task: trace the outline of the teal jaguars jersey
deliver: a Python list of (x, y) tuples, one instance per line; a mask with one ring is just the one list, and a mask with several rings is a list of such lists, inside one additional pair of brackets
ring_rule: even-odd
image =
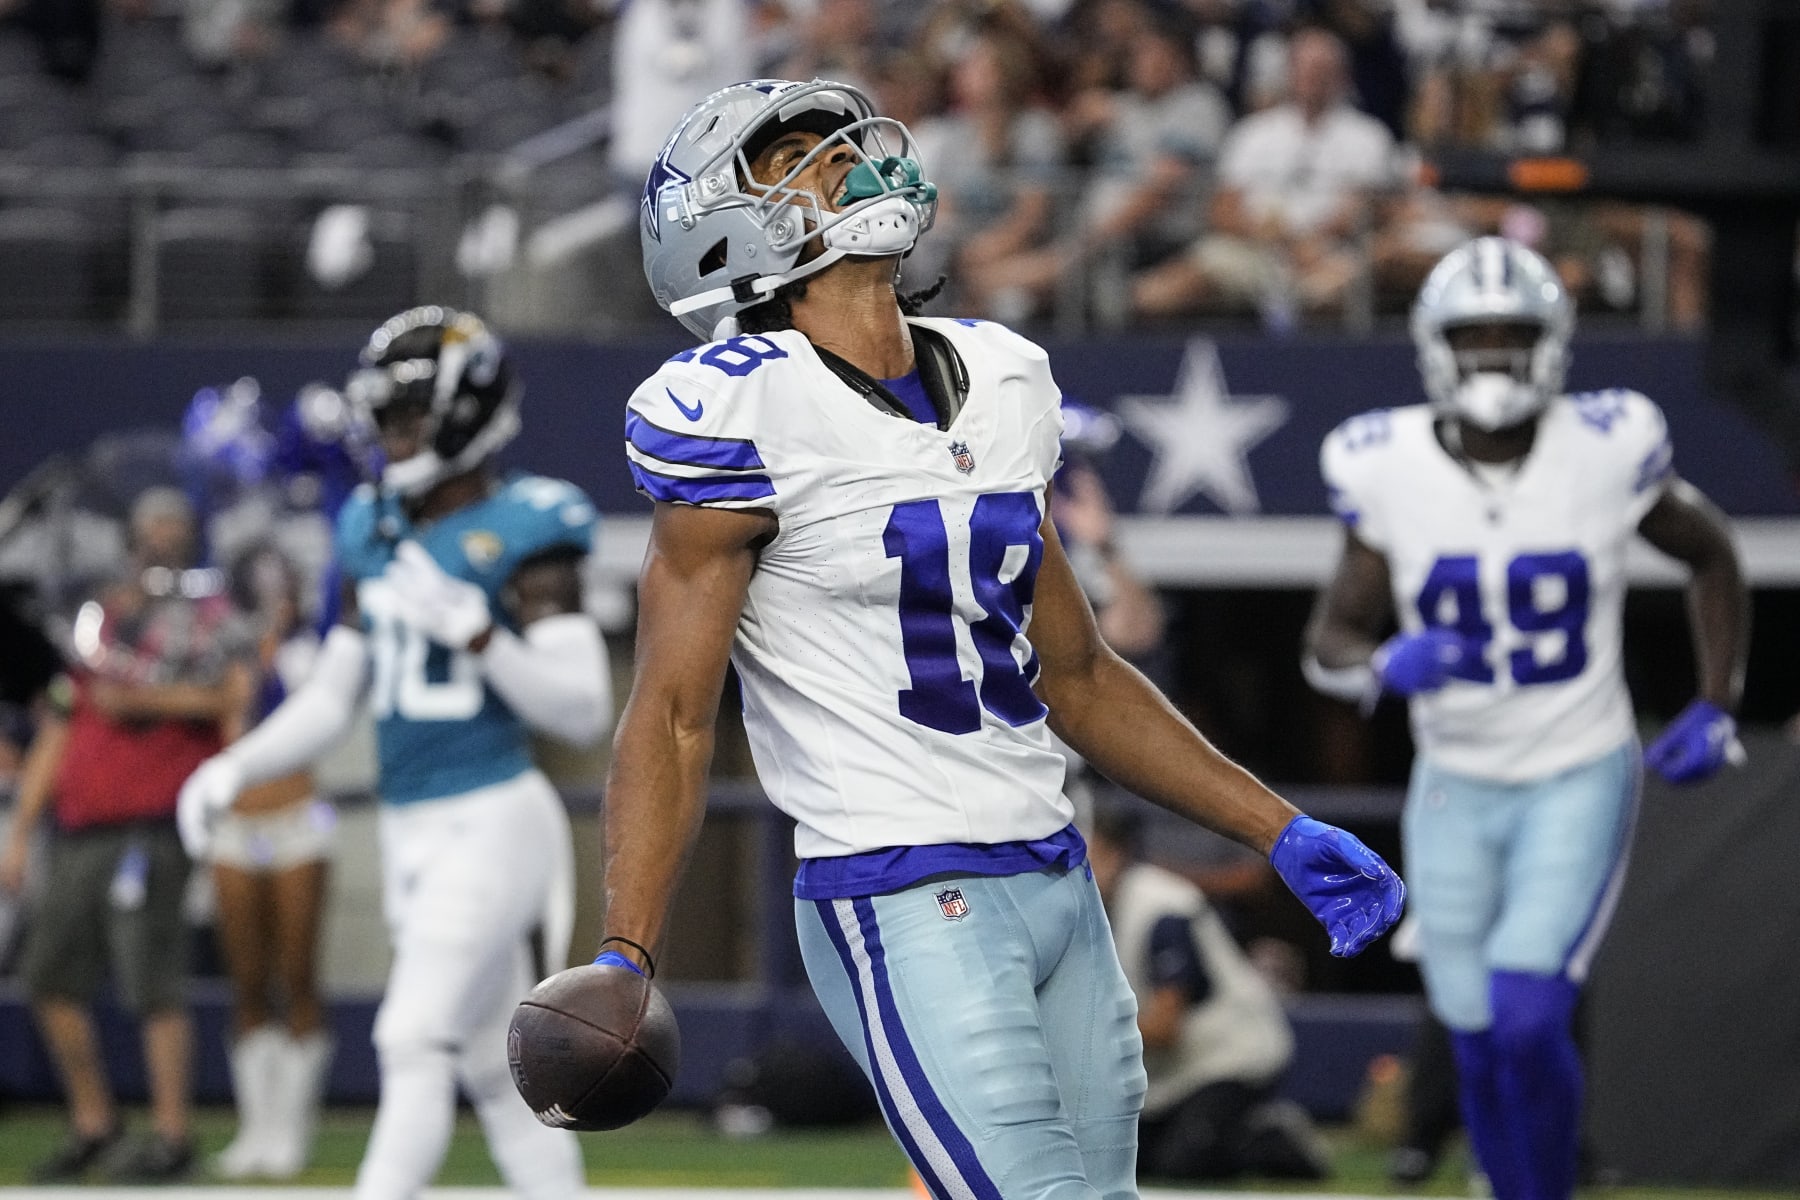
[(368, 485), (356, 490), (337, 519), (336, 554), (343, 573), (353, 581), (372, 660), (370, 704), (377, 723), (380, 797), (388, 803), (406, 803), (458, 794), (511, 779), (530, 767), (527, 726), (487, 684), (473, 655), (438, 645), (399, 619), (382, 576), (400, 540), (417, 540), (449, 574), (482, 586), (497, 621), (514, 628), (500, 597), (519, 567), (534, 556), (562, 549), (584, 554), (591, 548), (597, 517), (591, 502), (578, 488), (564, 481), (523, 474), (510, 477), (487, 498), (422, 526), (412, 526), (397, 503), (383, 499)]

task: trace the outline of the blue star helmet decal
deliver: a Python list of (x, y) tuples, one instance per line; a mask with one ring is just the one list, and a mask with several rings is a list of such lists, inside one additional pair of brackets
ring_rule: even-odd
[(664, 147), (653, 164), (647, 178), (641, 201), (641, 221), (652, 237), (660, 243), (661, 237), (660, 221), (661, 215), (657, 200), (663, 189), (672, 184), (684, 184), (692, 182), (691, 176), (671, 164), (668, 159), (681, 132), (678, 128), (676, 135)]

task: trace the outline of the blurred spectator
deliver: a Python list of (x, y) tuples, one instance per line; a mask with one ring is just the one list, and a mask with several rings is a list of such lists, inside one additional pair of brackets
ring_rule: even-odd
[[(38, 1024), (66, 1090), (72, 1129), (67, 1143), (31, 1173), (38, 1181), (72, 1181), (96, 1165), (115, 1181), (161, 1182), (185, 1176), (193, 1158), (189, 1121), (191, 1026), (183, 992), (187, 957), (181, 904), (189, 869), (172, 821), (179, 785), (200, 761), (217, 751), (249, 692), (249, 678), (229, 609), (212, 573), (193, 570), (196, 539), (194, 512), (179, 491), (155, 487), (138, 498), (130, 515), (131, 572), (78, 615), (72, 637), (79, 662), (60, 712), (43, 721), (26, 759), (12, 825), (0, 861), (0, 887), (17, 894), (24, 884), (30, 835), (47, 807), (55, 814), (47, 878), (23, 948), (22, 975)], [(152, 1132), (140, 1141), (127, 1141), (105, 1072), (90, 1007), (110, 960), (122, 1005), (140, 1016), (152, 1106)]]
[(233, 62), (262, 57), (272, 49), (278, 39), (284, 6), (282, 0), (181, 0), (182, 36), (188, 51), (197, 63), (211, 67), (223, 67)]
[(333, 39), (365, 64), (377, 67), (416, 67), (432, 57), (452, 34), (449, 19), (426, 0), (341, 0), (328, 20), (327, 29)]
[(1582, 42), (1572, 22), (1554, 21), (1522, 46), (1506, 78), (1505, 126), (1496, 139), (1501, 150), (1530, 154), (1560, 153), (1567, 146), (1570, 120), (1582, 58)]
[(1493, 224), (1507, 202), (1495, 199), (1449, 195), (1421, 182), (1418, 170), (1410, 166), (1396, 170), (1397, 190), (1375, 199), (1373, 229), (1368, 248), (1377, 306), (1386, 311), (1405, 311), (1432, 266), (1453, 248)]
[(1089, 844), (1089, 860), (1110, 921), (1121, 964), (1137, 998), (1148, 1086), (1139, 1127), (1140, 1165), (1145, 1176), (1167, 1180), (1214, 1181), (1249, 1173), (1280, 1178), (1322, 1179), (1331, 1169), (1320, 1139), (1303, 1109), (1275, 1097), (1275, 1086), (1292, 1058), (1293, 1036), (1278, 996), (1245, 956), (1199, 890), (1179, 876), (1141, 861), (1142, 820), (1124, 808), (1109, 808), (1097, 814)]
[(103, 16), (103, 0), (0, 0), (0, 20), (13, 19), (37, 40), (45, 70), (56, 77), (73, 82), (85, 81), (92, 72), (99, 49)]
[[(1064, 124), (1081, 157), (1092, 165), (1074, 239), (1054, 248), (1004, 259), (971, 271), (972, 283), (1002, 321), (1026, 316), (1074, 272), (1138, 269), (1164, 259), (1194, 238), (1203, 167), (1217, 152), (1230, 116), (1219, 91), (1198, 79), (1191, 32), (1183, 22), (1145, 20), (1131, 41), (1126, 90), (1091, 87), (1072, 98)], [(1096, 299), (1103, 321), (1123, 318), (1120, 302), (1103, 294)]]
[(997, 31), (981, 33), (968, 42), (950, 71), (951, 112), (915, 126), (926, 174), (939, 187), (940, 205), (931, 237), (923, 239), (905, 265), (911, 278), (928, 285), (940, 270), (948, 270), (953, 282), (971, 281), (964, 289), (973, 308), (985, 311), (989, 307), (975, 283), (989, 266), (1038, 248), (1049, 226), (1063, 145), (1056, 118), (1035, 104), (1039, 91), (1037, 66), (1026, 47)]
[(1178, 258), (1133, 279), (1131, 301), (1136, 314), (1155, 317), (1177, 315), (1207, 304), (1260, 306), (1269, 325), (1285, 328), (1299, 308), (1312, 312), (1341, 304), (1360, 267), (1356, 242), (1370, 220), (1373, 193), (1390, 182), (1393, 141), (1385, 127), (1346, 102), (1346, 59), (1342, 43), (1329, 32), (1311, 28), (1294, 35), (1291, 52), (1292, 101), (1243, 119), (1231, 130), (1220, 158), (1217, 187), (1211, 205), (1211, 232)]
[[(239, 1121), (237, 1134), (215, 1162), (222, 1178), (293, 1178), (306, 1164), (332, 1045), (316, 980), (316, 954), (336, 818), (330, 802), (314, 795), (311, 772), (305, 771), (248, 788), (216, 825), (211, 874), (217, 899), (217, 934), (234, 992), (229, 1060)], [(236, 608), (256, 619), (258, 684), (245, 726), (269, 714), (309, 673), (320, 639), (303, 621), (300, 577), (293, 565), (271, 546), (259, 546), (242, 556), (231, 571), (231, 595)], [(275, 997), (285, 1000), (285, 1011), (277, 1015)]]
[(1667, 321), (1676, 330), (1695, 332), (1704, 325), (1710, 237), (1706, 224), (1688, 214), (1619, 202), (1546, 197), (1530, 205), (1505, 205), (1495, 230), (1533, 248), (1549, 258), (1572, 297), (1583, 307), (1617, 311), (1635, 309), (1645, 300), (1640, 292), (1651, 261), (1656, 260), (1663, 275)]
[(1142, 0), (1078, 0), (1067, 16), (1063, 41), (1068, 59), (1066, 77), (1059, 83), (1057, 100), (1061, 102), (1094, 89), (1117, 90), (1127, 85), (1134, 42), (1151, 17)]
[(1402, 136), (1408, 90), (1406, 59), (1394, 34), (1393, 17), (1388, 5), (1369, 0), (1312, 0), (1301, 7), (1313, 22), (1336, 35), (1346, 47), (1351, 94), (1360, 110), (1380, 120), (1395, 137)]
[[(613, 117), (609, 160), (621, 186), (638, 194), (669, 130), (696, 97), (755, 74), (747, 0), (632, 0), (619, 6), (612, 47)], [(630, 237), (635, 248), (636, 234), (634, 221)]]
[(803, 19), (796, 23), (794, 41), (786, 57), (778, 63), (773, 73), (778, 78), (804, 80), (819, 78), (838, 80), (868, 90), (877, 78), (880, 43), (879, 12), (873, 0), (813, 0)]
[(1164, 613), (1160, 599), (1122, 557), (1114, 540), (1115, 520), (1112, 505), (1096, 469), (1087, 462), (1076, 459), (1068, 462), (1057, 474), (1050, 512), (1076, 577), (1094, 609), (1102, 638), (1115, 652), (1128, 659), (1140, 660), (1161, 645), (1164, 631)]

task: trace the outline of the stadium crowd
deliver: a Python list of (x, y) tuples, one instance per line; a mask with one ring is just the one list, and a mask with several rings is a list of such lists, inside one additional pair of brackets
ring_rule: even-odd
[[(923, 6), (860, 0), (636, 0), (633, 4), (414, 0), (0, 0), (0, 261), (62, 265), (89, 294), (47, 299), (44, 288), (0, 296), (0, 318), (118, 315), (131, 193), (155, 166), (167, 188), (158, 245), (178, 257), (162, 275), (208, 279), (211, 302), (166, 303), (166, 317), (378, 316), (415, 289), (424, 258), (455, 253), (466, 276), (493, 272), (491, 205), (471, 204), (463, 238), (427, 222), (420, 207), (490, 180), (493, 161), (548, 129), (583, 130), (527, 157), (538, 169), (500, 198), (538, 222), (590, 209), (609, 195), (635, 198), (649, 162), (687, 96), (746, 77), (837, 77), (864, 87), (916, 132), (947, 197), (938, 232), (911, 267), (924, 283), (944, 271), (957, 306), (1016, 321), (1050, 317), (1104, 326), (1151, 319), (1252, 314), (1279, 331), (1312, 314), (1397, 312), (1435, 258), (1467, 236), (1496, 231), (1546, 252), (1586, 310), (1656, 312), (1674, 328), (1695, 329), (1704, 312), (1705, 227), (1688, 217), (1603, 201), (1492, 201), (1434, 191), (1418, 163), (1445, 146), (1540, 154), (1694, 133), (1711, 49), (1706, 0), (947, 0)], [(308, 187), (188, 194), (167, 179), (245, 169), (312, 169)], [(319, 171), (359, 172), (360, 207), (336, 204)], [(419, 188), (369, 197), (369, 171), (428, 180)], [(43, 190), (46, 171), (101, 179), (80, 196)], [(231, 256), (264, 264), (228, 297)], [(384, 275), (400, 290), (352, 296), (356, 279)]]

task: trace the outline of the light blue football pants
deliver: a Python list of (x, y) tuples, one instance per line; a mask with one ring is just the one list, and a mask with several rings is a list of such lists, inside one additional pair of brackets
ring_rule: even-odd
[(1490, 974), (1495, 971), (1521, 972), (1584, 982), (1623, 885), (1642, 772), (1635, 740), (1594, 761), (1539, 781), (1511, 784), (1456, 775), (1438, 768), (1422, 755), (1415, 763), (1402, 823), (1410, 911), (1419, 920), (1422, 971), (1432, 1009), (1451, 1029), (1473, 1033), (1490, 1027)]
[(800, 943), (811, 983), (835, 1029), (874, 1085), (889, 1127), (936, 1200), (1119, 1200), (1136, 1195), (1137, 1120), (1146, 1086), (1135, 999), (1119, 965), (1098, 890), (1085, 866), (1005, 877), (940, 876), (898, 892), (866, 898), (795, 902)]

